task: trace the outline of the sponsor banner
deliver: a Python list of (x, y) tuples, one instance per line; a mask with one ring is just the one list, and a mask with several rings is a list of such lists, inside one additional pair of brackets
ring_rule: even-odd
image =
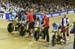
[(37, 19), (38, 17), (41, 21), (43, 18), (44, 17), (40, 14), (37, 14), (36, 17)]
[(36, 14), (36, 18), (37, 17), (41, 16), (41, 14)]
[(6, 15), (6, 20), (13, 20), (12, 16), (8, 13), (4, 14)]
[(53, 12), (52, 17), (60, 16), (60, 14), (58, 13), (54, 13)]
[(51, 14), (47, 14), (47, 15), (50, 19), (52, 16)]
[(10, 19), (9, 14), (10, 13), (5, 13), (6, 17), (6, 20), (9, 20)]
[(61, 12), (60, 15), (63, 15), (68, 13), (68, 11), (63, 11), (65, 12)]
[(75, 9), (74, 12), (75, 14)]
[[(44, 18), (40, 16), (43, 16), (40, 14), (36, 14), (36, 17)], [(50, 18), (53, 16), (50, 14), (45, 15)]]
[(68, 14), (74, 13), (74, 10), (70, 11), (68, 11)]
[[(66, 14), (75, 13), (75, 10), (71, 10), (73, 11), (67, 11), (56, 13), (48, 14), (46, 15), (50, 18), (60, 16)], [(10, 14), (8, 13), (2, 14), (4, 13), (0, 13), (0, 19), (4, 19), (8, 20), (6, 19), (10, 20), (11, 18)], [(43, 16), (40, 14), (36, 14), (37, 17), (40, 16)], [(39, 17), (41, 18), (43, 17)]]

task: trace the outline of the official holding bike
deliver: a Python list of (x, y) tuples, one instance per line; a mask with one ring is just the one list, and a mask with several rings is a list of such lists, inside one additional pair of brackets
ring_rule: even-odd
[(43, 39), (46, 39), (47, 42), (51, 41), (49, 39), (49, 19), (46, 15), (46, 13), (44, 13), (43, 16), (44, 16), (43, 21), (44, 30), (44, 34)]

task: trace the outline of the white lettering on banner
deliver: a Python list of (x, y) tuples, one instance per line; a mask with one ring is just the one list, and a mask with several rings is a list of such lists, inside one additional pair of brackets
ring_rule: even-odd
[(51, 15), (54, 16), (52, 17), (59, 16), (59, 13), (55, 13)]
[(68, 14), (73, 13), (75, 12), (73, 11), (68, 11)]
[(47, 14), (48, 17), (51, 18), (51, 14)]
[(59, 14), (63, 15), (68, 13), (67, 12), (62, 12)]

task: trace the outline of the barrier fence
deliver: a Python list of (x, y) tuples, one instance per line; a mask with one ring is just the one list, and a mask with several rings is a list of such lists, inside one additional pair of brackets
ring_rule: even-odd
[[(66, 14), (68, 14), (75, 13), (75, 10), (70, 10), (68, 11), (59, 12), (55, 13), (49, 14), (46, 15), (50, 18), (60, 16)], [(8, 12), (6, 13), (0, 13), (0, 19), (10, 20), (11, 18), (10, 14)], [(42, 15), (40, 14), (35, 14), (38, 15)]]

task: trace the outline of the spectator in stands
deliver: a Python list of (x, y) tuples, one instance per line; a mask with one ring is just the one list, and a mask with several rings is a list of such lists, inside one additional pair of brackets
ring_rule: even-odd
[[(44, 3), (42, 3), (40, 2), (38, 3), (36, 2), (36, 3), (34, 3), (31, 1), (29, 2), (29, 1), (27, 1), (25, 3), (23, 1), (16, 1), (12, 3), (15, 3), (16, 5), (18, 5), (23, 8), (26, 9), (27, 7), (31, 9), (33, 9), (33, 7), (36, 8), (35, 10), (39, 11), (40, 10), (40, 11), (46, 10), (46, 12), (48, 12), (48, 13), (62, 12), (62, 11), (73, 10), (72, 6), (73, 7), (73, 5), (67, 4), (64, 3), (64, 4), (60, 4), (60, 5), (57, 4), (57, 5), (55, 3), (46, 3), (44, 2)], [(36, 7), (34, 7), (35, 5)], [(37, 7), (37, 8), (36, 8)]]

